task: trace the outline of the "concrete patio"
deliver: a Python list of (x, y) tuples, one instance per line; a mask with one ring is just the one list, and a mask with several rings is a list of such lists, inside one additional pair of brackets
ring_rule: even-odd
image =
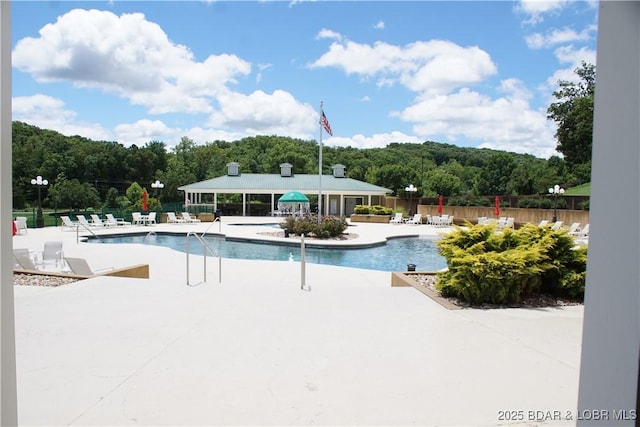
[[(208, 282), (192, 287), (186, 285), (186, 254), (162, 247), (136, 244), (111, 245), (76, 242), (76, 232), (63, 232), (60, 228), (28, 229), (28, 234), (14, 237), (14, 246), (40, 250), (46, 240), (63, 240), (65, 256), (85, 257), (93, 268), (149, 263), (150, 280), (97, 277), (58, 287), (15, 286), (16, 338), (19, 424), (24, 425), (573, 425), (577, 404), (583, 307), (477, 310), (447, 310), (413, 288), (391, 288), (390, 273), (307, 263), (306, 282), (312, 290), (302, 291), (300, 262), (222, 259), (222, 281), (218, 284), (218, 262), (208, 261)], [(160, 224), (154, 227), (129, 227), (117, 231), (203, 231), (253, 239), (262, 227), (236, 227), (230, 223), (279, 221), (275, 218), (227, 217), (222, 224)], [(348, 230), (358, 234), (357, 244), (372, 243), (391, 235), (435, 234), (443, 230), (424, 225), (358, 224)], [(193, 257), (190, 270), (194, 278), (202, 277), (202, 257)]]

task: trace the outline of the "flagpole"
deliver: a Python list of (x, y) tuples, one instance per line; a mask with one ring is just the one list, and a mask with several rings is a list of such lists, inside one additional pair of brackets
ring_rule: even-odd
[(323, 127), (322, 123), (323, 105), (323, 100), (320, 103), (319, 129), (319, 169), (318, 173), (319, 177), (318, 186), (318, 214), (317, 223), (320, 224), (322, 219), (322, 147)]

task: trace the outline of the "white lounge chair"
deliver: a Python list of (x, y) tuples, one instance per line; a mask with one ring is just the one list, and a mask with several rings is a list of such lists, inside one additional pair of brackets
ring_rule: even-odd
[(422, 215), (420, 214), (414, 214), (413, 218), (410, 219), (406, 221), (406, 225), (407, 224), (415, 225), (422, 224)]
[[(35, 265), (33, 265), (28, 248), (13, 248), (13, 255), (14, 269), (18, 268), (19, 269), (31, 269), (31, 265), (35, 270)], [(22, 265), (18, 257), (23, 256), (28, 259), (28, 263), (26, 267)]]
[(551, 230), (555, 230), (554, 231), (558, 230), (562, 227), (563, 223), (563, 221), (557, 221), (551, 225)]
[(78, 223), (82, 226), (86, 228), (94, 227), (94, 225), (88, 221), (84, 215), (76, 215), (77, 219), (78, 219)]
[(589, 223), (587, 223), (580, 231), (579, 235), (578, 236), (582, 238), (587, 238), (589, 235)]
[(28, 250), (26, 254), (22, 253), (14, 253), (13, 260), (14, 258), (14, 269), (18, 269), (34, 271), (40, 270), (34, 263), (30, 257), (28, 252)]
[(200, 219), (196, 218), (192, 218), (188, 212), (183, 212), (182, 214), (182, 218), (184, 219), (186, 223), (200, 223), (201, 221)]
[(60, 216), (62, 223), (61, 228), (62, 226), (62, 231), (76, 231), (79, 225), (78, 223), (71, 220), (69, 216)]
[(548, 220), (541, 220), (539, 224), (538, 225), (539, 227), (543, 227), (548, 226), (549, 222)]
[(391, 224), (399, 224), (403, 223), (403, 213), (401, 212), (397, 212), (393, 218), (388, 222)]
[(106, 221), (108, 225), (115, 226), (130, 226), (131, 222), (126, 221), (122, 218), (117, 218), (112, 214), (107, 212), (106, 217)]
[(571, 235), (579, 235), (581, 229), (580, 227), (580, 223), (572, 223), (569, 228), (568, 233)]
[(181, 223), (179, 224), (185, 223), (185, 220), (181, 218), (177, 218), (175, 212), (167, 212), (167, 222), (170, 223)]
[(71, 258), (65, 257), (64, 259), (67, 265), (73, 274), (85, 276), (92, 276), (102, 271), (106, 271), (115, 269), (112, 267), (108, 267), (95, 270), (92, 270), (87, 262), (84, 258)]
[(111, 226), (111, 224), (105, 222), (96, 214), (91, 214), (90, 216), (92, 219), (92, 223), (90, 223), (94, 226), (99, 227)]

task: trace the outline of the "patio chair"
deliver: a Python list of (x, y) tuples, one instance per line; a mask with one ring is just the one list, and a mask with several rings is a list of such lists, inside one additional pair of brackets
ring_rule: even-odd
[(201, 221), (200, 219), (196, 218), (192, 218), (188, 212), (183, 212), (182, 214), (182, 218), (184, 219), (186, 223), (200, 223)]
[(185, 223), (185, 220), (181, 218), (177, 218), (175, 212), (167, 212), (167, 222), (170, 223), (181, 223), (179, 224)]
[(402, 212), (397, 212), (393, 218), (388, 222), (391, 224), (399, 224), (403, 223), (403, 216)]
[(87, 262), (84, 258), (73, 258), (65, 257), (64, 259), (67, 265), (73, 274), (85, 276), (92, 276), (102, 271), (114, 270), (114, 267), (100, 268), (102, 269), (92, 270)]
[(132, 212), (132, 220), (134, 225), (145, 225), (145, 220), (140, 212)]
[(62, 226), (62, 231), (76, 231), (78, 227), (79, 226), (77, 222), (72, 221), (69, 216), (60, 216), (62, 223), (61, 228)]
[(19, 216), (21, 217), (16, 217), (15, 221), (17, 230), (17, 234), (22, 234), (23, 230), (25, 235), (26, 233), (27, 235), (27, 217)]
[(539, 224), (538, 225), (539, 227), (543, 227), (548, 226), (549, 222), (548, 220), (541, 220)]
[(53, 264), (57, 267), (62, 264), (63, 256), (63, 249), (62, 251), (63, 241), (48, 241), (44, 243), (44, 247), (42, 252), (41, 263), (43, 265), (49, 264)]
[(118, 218), (114, 217), (114, 215), (110, 213), (106, 213), (106, 220), (108, 225), (115, 226), (130, 226), (131, 222), (126, 221), (122, 218)]
[(147, 225), (156, 224), (157, 224), (156, 217), (156, 212), (150, 212), (147, 217)]

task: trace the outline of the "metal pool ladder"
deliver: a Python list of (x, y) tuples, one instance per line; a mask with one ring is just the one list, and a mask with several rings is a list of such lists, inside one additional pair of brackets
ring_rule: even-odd
[[(218, 283), (221, 283), (222, 269), (222, 258), (214, 250), (209, 247), (204, 238), (204, 232), (202, 236), (197, 234), (196, 232), (191, 231), (186, 234), (186, 281), (188, 286), (196, 286), (206, 282), (206, 278), (207, 270), (206, 265), (207, 253), (214, 257), (218, 257), (218, 273), (219, 271), (218, 279)], [(195, 284), (191, 284), (190, 279), (190, 270), (189, 266), (190, 254), (190, 238), (191, 236), (195, 237), (203, 246), (203, 271), (204, 277), (202, 281)]]

